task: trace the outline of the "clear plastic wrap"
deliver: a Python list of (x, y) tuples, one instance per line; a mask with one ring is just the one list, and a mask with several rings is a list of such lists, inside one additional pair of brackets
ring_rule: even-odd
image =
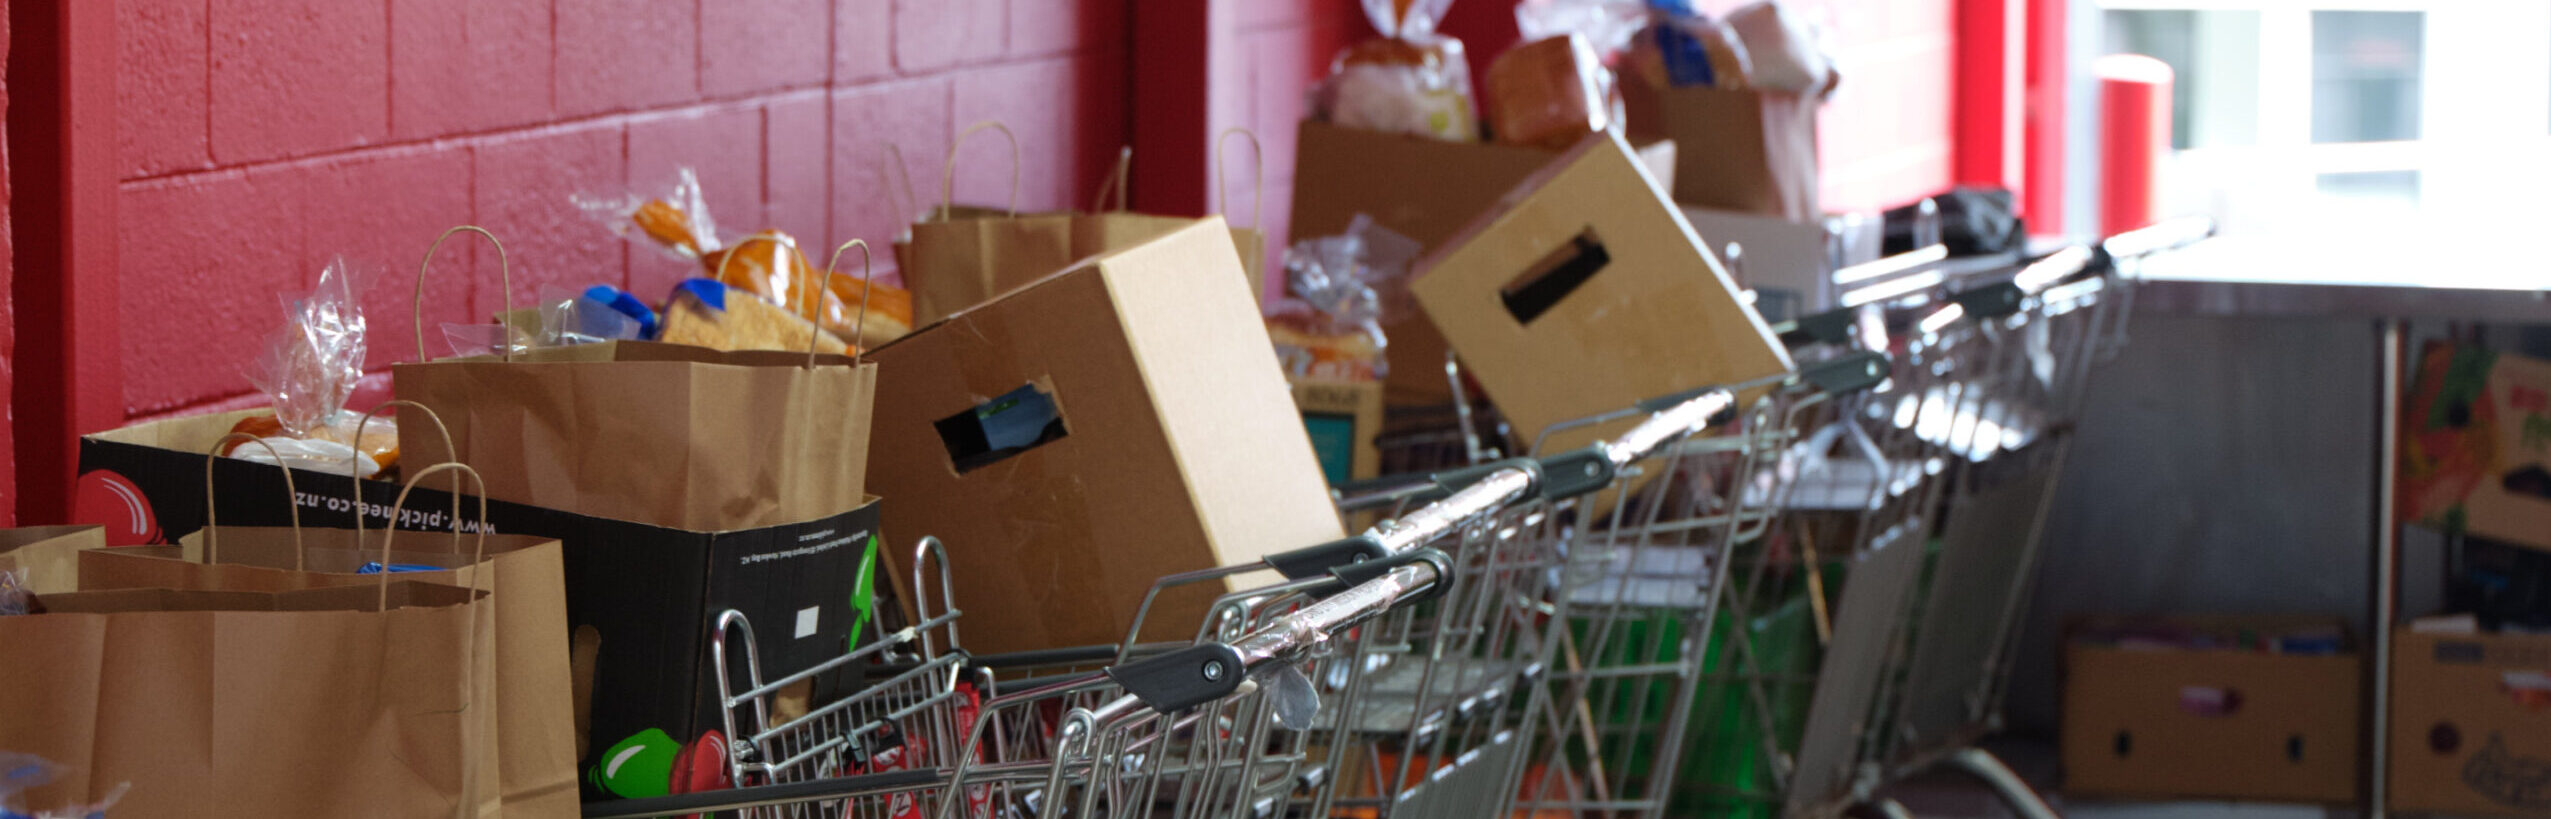
[(1334, 60), (1330, 76), (1313, 91), (1313, 106), (1316, 117), (1347, 127), (1432, 137), (1455, 141), (1475, 141), (1478, 137), (1477, 109), (1463, 43), (1434, 31), (1451, 0), (1365, 0), (1363, 6), (1379, 37), (1347, 48)]
[(284, 301), (285, 324), (269, 336), (267, 347), (248, 373), (249, 381), (272, 398), (276, 417), (285, 433), (302, 438), (319, 430), (340, 411), (361, 376), (365, 350), (365, 326), (351, 271), (341, 258), (325, 266), (314, 289), (302, 297)]
[(1820, 30), (1804, 15), (1773, 0), (1760, 0), (1728, 12), (1725, 23), (1741, 41), (1750, 59), (1750, 81), (1760, 88), (1812, 97), (1829, 94), (1839, 79), (1822, 41)]
[(1695, 86), (1739, 90), (1751, 86), (1753, 70), (1746, 46), (1734, 31), (1719, 21), (1694, 9), (1687, 0), (1649, 0), (1655, 22), (1638, 32), (1623, 63), (1624, 70), (1633, 72), (1648, 85), (1657, 88)]
[(1522, 0), (1515, 8), (1518, 31), (1524, 41), (1528, 42), (1574, 34), (1583, 37), (1596, 54), (1610, 56), (1627, 48), (1635, 34), (1649, 23), (1648, 7), (1644, 0)]
[[(701, 186), (692, 170), (683, 168), (672, 191), (663, 197), (577, 195), (570, 198), (579, 208), (625, 239), (644, 238), (668, 253), (697, 263), (703, 275), (759, 297), (762, 301), (794, 311), (836, 337), (873, 348), (909, 332), (912, 322), (912, 299), (909, 291), (883, 284), (870, 287), (861, 277), (820, 275), (794, 237), (776, 230), (764, 230), (727, 242), (721, 239), (704, 203)], [(472, 329), (455, 338), (456, 346), (493, 349), (503, 334), (487, 329)], [(824, 280), (819, 298), (805, 298), (800, 291)], [(864, 322), (859, 314), (863, 300), (869, 310)]]
[(579, 209), (617, 235), (627, 238), (634, 228), (665, 251), (681, 258), (699, 260), (722, 249), (716, 225), (707, 208), (701, 186), (693, 170), (686, 167), (678, 170), (676, 183), (664, 195), (650, 198), (633, 193), (617, 195), (574, 194), (569, 198)]
[(1408, 266), (1423, 248), (1416, 241), (1377, 225), (1367, 215), (1357, 214), (1344, 234), (1300, 240), (1285, 253), (1286, 284), (1293, 298), (1273, 309), (1268, 325), (1288, 375), (1336, 380), (1377, 380), (1387, 376), (1385, 324), (1408, 310), (1405, 283)]

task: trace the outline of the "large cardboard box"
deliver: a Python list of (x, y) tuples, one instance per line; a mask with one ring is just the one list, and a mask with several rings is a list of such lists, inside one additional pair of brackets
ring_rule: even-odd
[[(1560, 422), (1627, 407), (1640, 400), (1707, 385), (1729, 384), (1789, 370), (1786, 350), (1741, 296), (1715, 257), (1619, 135), (1592, 135), (1513, 189), (1471, 225), (1418, 263), (1411, 291), (1525, 443)], [(1615, 434), (1636, 420), (1577, 428), (1549, 440), (1544, 451), (1556, 451)]]
[(1622, 84), (1628, 129), (1631, 134), (1672, 140), (1687, 148), (1671, 177), (1674, 199), (1683, 204), (1766, 215), (1802, 223), (1821, 218), (1816, 98), (1774, 92), (1690, 87), (1655, 89), (1633, 79)]
[[(500, 501), (486, 503), (490, 531), (558, 538), (562, 542), (571, 645), (577, 649), (579, 757), (589, 798), (660, 794), (672, 755), (721, 729), (709, 652), (713, 619), (728, 608), (743, 611), (753, 626), (766, 679), (775, 679), (845, 652), (856, 613), (849, 609), (859, 564), (878, 525), (879, 504), (874, 498), (856, 508), (805, 522), (726, 532), (696, 532), (586, 516)], [(83, 437), (74, 517), (105, 527), (108, 545), (174, 544), (206, 523), (205, 450), (248, 411), (165, 420)], [(351, 529), (354, 506), (349, 478), (293, 469), (289, 494), (283, 470), (245, 461), (221, 458), (212, 473), (223, 526), (289, 526), (293, 497), (303, 526)], [(450, 530), (453, 501), (439, 475), (413, 491), (398, 525), (424, 531)], [(366, 480), (360, 484), (367, 526), (387, 526), (399, 486)], [(834, 694), (849, 681), (828, 678), (811, 692), (818, 700)], [(475, 517), (477, 503), (464, 504), (465, 517)], [(474, 531), (477, 520), (464, 518), (458, 525)]]
[(2402, 413), (2400, 477), (2402, 517), (2532, 548), (2551, 550), (2551, 363), (2439, 341), (2426, 347)]
[[(1112, 642), (1123, 638), (1145, 593), (1157, 578), (1174, 572), (1241, 563), (1341, 536), (1338, 519), (1225, 227), (1209, 219), (1159, 239), (1096, 258), (923, 328), (870, 354), (881, 365), (869, 486), (897, 501), (886, 509), (885, 530), (897, 541), (936, 535), (950, 554), (967, 647), (987, 652)], [(1223, 584), (1201, 584), (1166, 595), (1150, 614), (1149, 636), (1187, 640)]]
[[(1502, 144), (1449, 142), (1425, 137), (1383, 133), (1306, 120), (1299, 125), (1289, 233), (1292, 240), (1341, 234), (1359, 212), (1430, 250), (1462, 229), (1501, 196), (1556, 157), (1556, 151)], [(1386, 399), (1393, 406), (1450, 404), (1452, 394), (1442, 366), (1447, 348), (1442, 337), (1413, 305), (1396, 305), (1396, 319), (1383, 328), (1390, 341)], [(1660, 179), (1673, 179), (1678, 161), (1675, 142), (1651, 139), (1634, 143), (1641, 161)]]
[[(2359, 654), (2283, 654), (2231, 649), (2162, 649), (2076, 642), (2067, 646), (2062, 708), (2061, 755), (2067, 792), (2111, 796), (2345, 802), (2358, 798), (2363, 663)], [(2211, 625), (2265, 632), (2301, 625), (2336, 625), (2332, 621), (2310, 618), (2206, 618)]]
[(2395, 631), (2389, 708), (2388, 803), (2394, 811), (2428, 811), (2454, 814), (2551, 815), (2551, 635), (2420, 634), (2405, 628)]

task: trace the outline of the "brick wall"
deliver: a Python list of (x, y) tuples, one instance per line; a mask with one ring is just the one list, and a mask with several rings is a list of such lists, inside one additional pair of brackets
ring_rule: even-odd
[[(506, 241), (518, 303), (548, 285), (620, 284), (653, 299), (687, 271), (683, 264), (618, 239), (575, 211), (568, 195), (668, 187), (680, 165), (698, 170), (714, 217), (728, 234), (775, 225), (813, 248), (857, 237), (878, 244), (880, 269), (892, 268), (883, 246), (901, 220), (881, 186), (883, 145), (898, 144), (922, 199), (935, 201), (942, 154), (954, 129), (983, 118), (1002, 119), (1023, 138), (1018, 180), (1023, 209), (1084, 204), (1125, 136), (1126, 2), (1113, 0), (118, 0), (119, 278), (123, 402), (131, 418), (205, 406), (246, 390), (240, 371), (277, 320), (276, 293), (307, 288), (330, 257), (341, 255), (376, 278), (366, 296), (373, 368), (416, 355), (408, 285), (426, 245), (448, 225), (481, 223)], [(425, 309), (429, 351), (441, 353), (440, 323), (486, 317), (502, 303), (492, 254), (452, 243), (437, 262)], [(960, 201), (1000, 202), (1012, 179), (1005, 149), (987, 135), (965, 149), (953, 185)]]

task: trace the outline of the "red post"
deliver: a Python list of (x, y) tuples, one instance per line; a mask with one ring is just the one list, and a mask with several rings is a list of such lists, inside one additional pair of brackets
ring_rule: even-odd
[(117, 323), (117, 121), (115, 4), (65, 0), (16, 0), (10, 4), (12, 38), (7, 83), (14, 98), (7, 124), (8, 148), (16, 175), (12, 216), (17, 365), (11, 398), (20, 526), (65, 521), (76, 458), (76, 435), (111, 428), (123, 421), (121, 353)]
[(1953, 177), (1958, 184), (1997, 186), (2018, 191), (2022, 190), (2022, 108), (2026, 61), (2027, 0), (1959, 0), (1956, 19), (1955, 98)]
[(2032, 0), (2028, 9), (2025, 131), (2024, 140), (2025, 156), (2021, 208), (2034, 235), (2056, 235), (2063, 234), (2068, 110), (2069, 58), (2067, 46), (2068, 0)]
[(2103, 144), (2101, 165), (2102, 233), (2109, 236), (2158, 221), (2157, 174), (2159, 163), (2171, 149), (2171, 100), (2174, 76), (2168, 64), (2143, 55), (2112, 55), (2100, 58), (2094, 69), (2101, 82)]

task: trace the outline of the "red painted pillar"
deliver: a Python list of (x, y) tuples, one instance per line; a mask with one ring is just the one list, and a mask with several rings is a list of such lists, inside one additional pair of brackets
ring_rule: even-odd
[(2021, 212), (2026, 214), (2032, 234), (2055, 235), (2063, 233), (2069, 72), (2067, 38), (2069, 0), (2032, 0), (2028, 8), (2025, 130)]
[(2170, 149), (2173, 73), (2166, 63), (2143, 55), (2109, 55), (2098, 60), (2095, 71), (2101, 83), (2103, 146), (2101, 187), (2103, 235), (2112, 235), (2154, 223), (2160, 215), (2157, 194), (2157, 166)]
[(2026, 74), (2028, 0), (1958, 0), (1956, 25), (1953, 178), (1959, 184), (1998, 186), (2018, 191), (2022, 189), (2022, 108)]
[[(74, 0), (15, 0), (9, 9), (12, 34), (6, 84), (14, 93), (7, 119), (8, 152), (14, 175), (11, 208), (16, 354), (11, 406), (20, 525), (56, 523), (66, 519), (78, 434), (112, 428), (123, 420), (121, 347), (117, 331), (117, 121), (115, 4)], [(182, 329), (159, 328), (171, 334), (164, 343), (185, 344)]]

